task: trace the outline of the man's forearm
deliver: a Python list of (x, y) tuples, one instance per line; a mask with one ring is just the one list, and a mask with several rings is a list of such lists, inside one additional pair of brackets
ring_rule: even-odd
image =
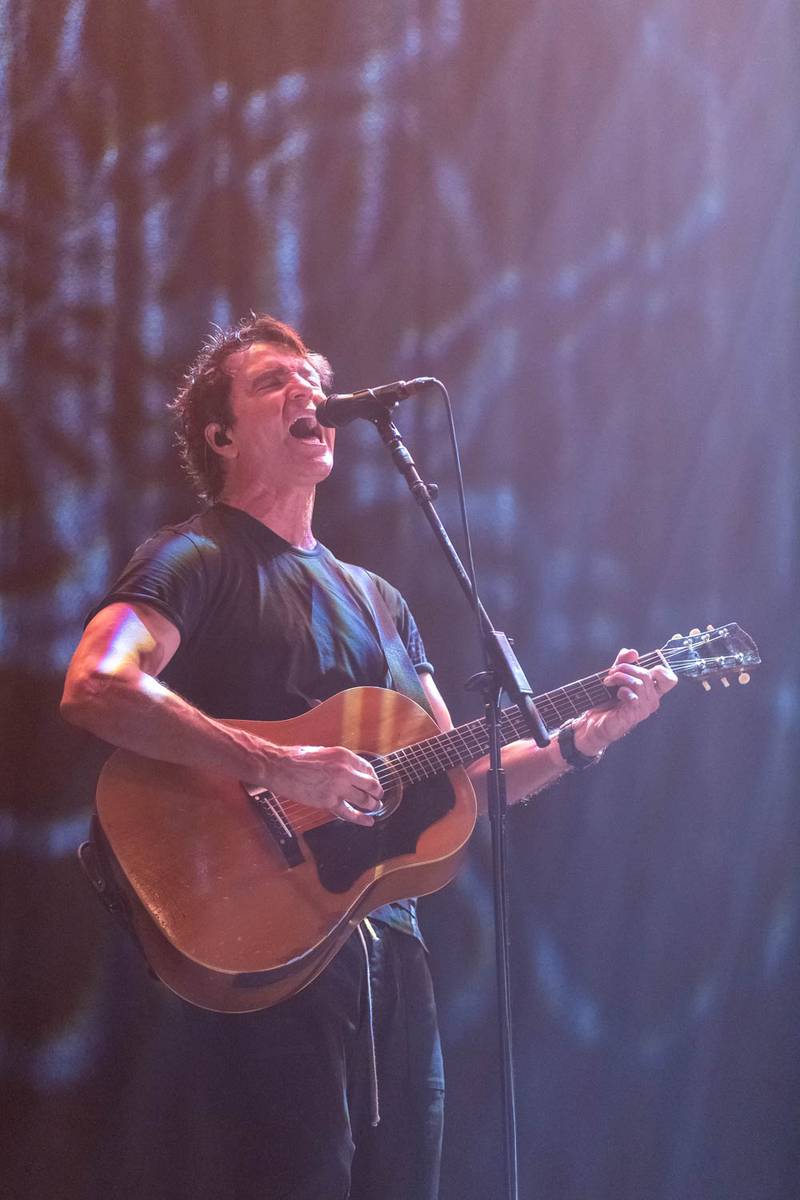
[[(596, 758), (610, 745), (626, 735), (630, 730), (657, 710), (662, 697), (676, 685), (677, 677), (668, 667), (660, 665), (648, 670), (639, 665), (637, 651), (621, 650), (603, 683), (618, 690), (614, 704), (587, 710), (571, 722), (573, 731), (573, 753), (588, 759)], [(508, 802), (513, 804), (545, 788), (570, 770), (570, 766), (562, 755), (557, 736), (553, 738), (547, 748), (540, 749), (530, 740), (519, 741), (506, 748), (503, 755)], [(485, 757), (470, 767), (469, 774), (476, 791), (480, 812), (487, 809), (486, 780), (488, 761)]]
[[(547, 748), (541, 749), (531, 740), (520, 740), (504, 748), (502, 758), (506, 781), (507, 799), (509, 804), (514, 804), (547, 787), (563, 776), (569, 769), (560, 752), (555, 736)], [(484, 756), (470, 767), (468, 773), (476, 793), (479, 812), (486, 813), (488, 805), (487, 792), (488, 757)]]
[(371, 765), (347, 748), (276, 744), (264, 738), (207, 716), (143, 671), (129, 664), (114, 672), (76, 670), (68, 674), (62, 709), (65, 718), (115, 745), (153, 759), (208, 770), (219, 770), (247, 784), (264, 786), (304, 804), (326, 809), (341, 819), (365, 826), (373, 823), (369, 810), (377, 806), (383, 790)]
[[(255, 751), (267, 764), (271, 745), (243, 731), (229, 726), (206, 715), (146, 673), (132, 669), (120, 675), (96, 675), (67, 685), (60, 709), (66, 720), (87, 730), (111, 744), (128, 749), (149, 758), (207, 769), (219, 769), (241, 777), (248, 766), (252, 769)], [(280, 748), (274, 747), (275, 758), (280, 758)]]

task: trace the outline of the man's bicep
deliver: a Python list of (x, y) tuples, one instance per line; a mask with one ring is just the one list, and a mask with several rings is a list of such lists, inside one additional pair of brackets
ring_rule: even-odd
[(138, 603), (117, 602), (104, 607), (92, 619), (87, 626), (73, 660), (78, 669), (95, 671), (105, 674), (117, 674), (130, 664), (151, 675), (155, 676), (164, 669), (179, 647), (180, 635), (174, 623), (149, 605)]

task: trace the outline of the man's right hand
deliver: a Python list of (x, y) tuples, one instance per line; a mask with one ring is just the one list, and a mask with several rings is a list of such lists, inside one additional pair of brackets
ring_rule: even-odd
[(283, 798), (328, 811), (338, 818), (357, 824), (370, 826), (375, 822), (368, 810), (378, 809), (384, 792), (373, 768), (366, 760), (344, 747), (297, 746), (283, 747), (262, 743), (266, 760), (257, 780), (248, 780), (244, 782), (259, 782)]

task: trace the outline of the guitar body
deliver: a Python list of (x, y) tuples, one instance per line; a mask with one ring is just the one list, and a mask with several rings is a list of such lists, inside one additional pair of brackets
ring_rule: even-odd
[[(118, 749), (105, 764), (98, 786), (97, 813), (117, 881), (126, 897), (134, 930), (151, 967), (169, 988), (195, 1005), (224, 1013), (263, 1009), (291, 996), (313, 980), (341, 947), (361, 919), (380, 904), (438, 890), (453, 878), (476, 821), (475, 795), (461, 766), (421, 783), (394, 783), (385, 790), (388, 812), (371, 827), (358, 826), (268, 792), (270, 810), (265, 820), (263, 805), (230, 776), (149, 759)], [(438, 734), (433, 719), (406, 696), (376, 688), (355, 688), (333, 697), (304, 715), (281, 722), (225, 722), (283, 745), (343, 745), (360, 754), (381, 756)], [(287, 841), (279, 822), (284, 815), (291, 830)]]

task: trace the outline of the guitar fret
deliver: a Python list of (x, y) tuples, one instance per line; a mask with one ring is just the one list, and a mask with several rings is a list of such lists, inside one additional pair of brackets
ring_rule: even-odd
[(420, 760), (419, 756), (409, 756), (406, 765), (408, 773), (413, 781), (417, 782), (423, 780), (427, 776), (426, 764)]
[(424, 774), (419, 773), (419, 769), (414, 762), (410, 751), (411, 747), (403, 747), (393, 752), (390, 757), (396, 761), (400, 769), (399, 772), (407, 782), (417, 782), (424, 778)]
[(579, 715), (581, 711), (579, 707), (575, 705), (565, 687), (561, 689), (559, 689), (560, 694), (564, 697), (572, 710), (572, 715), (575, 716)]
[(575, 687), (580, 689), (583, 693), (584, 697), (589, 701), (589, 707), (592, 707), (593, 701), (591, 693), (584, 683), (583, 681), (578, 681), (575, 686)]
[(469, 755), (479, 745), (479, 741), (476, 736), (473, 730), (468, 727), (461, 730), (453, 730), (447, 738), (448, 743), (460, 743), (460, 750), (458, 744), (452, 744), (453, 753), (460, 758), (462, 754)]
[(558, 707), (549, 695), (546, 695), (535, 699), (535, 703), (541, 714), (546, 717), (551, 728), (560, 723), (561, 719)]

